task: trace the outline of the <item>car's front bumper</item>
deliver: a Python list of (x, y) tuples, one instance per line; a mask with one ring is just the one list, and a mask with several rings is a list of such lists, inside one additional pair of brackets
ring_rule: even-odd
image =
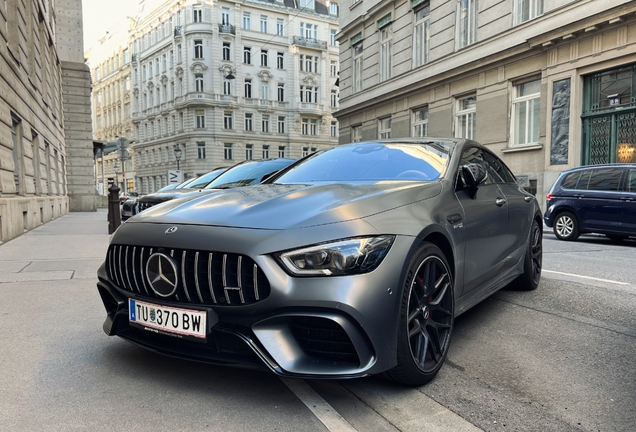
[[(190, 307), (203, 308), (213, 314), (205, 343), (188, 341), (175, 337), (162, 336), (129, 325), (128, 298), (132, 297), (165, 306), (189, 307), (183, 303), (167, 302), (154, 295), (146, 295), (144, 286), (136, 287), (128, 281), (140, 278), (140, 274), (121, 275), (111, 278), (105, 264), (99, 271), (98, 288), (107, 312), (104, 330), (108, 335), (116, 335), (161, 353), (206, 362), (266, 368), (284, 376), (323, 378), (337, 378), (356, 377), (385, 371), (395, 365), (395, 359), (399, 303), (404, 266), (413, 244), (412, 238), (399, 235), (381, 265), (371, 273), (353, 276), (299, 278), (289, 276), (270, 255), (250, 255), (254, 262), (265, 274), (270, 286), (269, 295), (260, 301), (247, 305), (200, 304), (196, 298)], [(112, 246), (119, 256), (129, 256), (131, 246)]]

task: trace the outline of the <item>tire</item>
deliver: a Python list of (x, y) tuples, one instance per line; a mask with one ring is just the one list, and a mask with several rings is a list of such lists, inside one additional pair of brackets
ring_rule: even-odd
[(563, 212), (558, 214), (553, 223), (553, 230), (555, 235), (559, 240), (572, 241), (577, 239), (580, 234), (577, 219), (572, 213), (568, 212)]
[(454, 321), (454, 294), (453, 277), (449, 269), (450, 268), (442, 251), (432, 243), (423, 242), (412, 259), (408, 268), (400, 306), (397, 345), (397, 366), (383, 374), (388, 378), (403, 384), (419, 386), (430, 382), (436, 375), (444, 363), (448, 352)]
[(519, 276), (513, 281), (512, 286), (514, 289), (526, 291), (535, 290), (538, 286), (541, 278), (542, 260), (542, 236), (543, 234), (541, 225), (535, 220), (532, 225), (524, 259), (524, 273)]

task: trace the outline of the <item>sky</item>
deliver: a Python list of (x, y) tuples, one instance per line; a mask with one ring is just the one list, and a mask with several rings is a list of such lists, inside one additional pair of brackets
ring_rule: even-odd
[(138, 0), (82, 0), (83, 20), (84, 46), (85, 51), (96, 45), (98, 40), (106, 35), (106, 31), (111, 31), (115, 28), (117, 24), (125, 24), (127, 16), (134, 16), (137, 12), (139, 8)]

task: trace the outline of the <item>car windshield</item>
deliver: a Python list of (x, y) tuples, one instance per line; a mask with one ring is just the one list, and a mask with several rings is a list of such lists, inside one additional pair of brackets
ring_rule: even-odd
[(188, 184), (186, 188), (191, 189), (196, 189), (203, 188), (209, 183), (216, 178), (226, 170), (225, 168), (221, 169), (217, 169), (210, 172), (199, 177), (194, 181), (192, 183)]
[(265, 176), (284, 168), (291, 164), (294, 161), (290, 159), (275, 159), (277, 160), (257, 161), (243, 163), (228, 170), (222, 174), (205, 187), (205, 189), (222, 189), (245, 186), (256, 184), (260, 183)]
[(274, 183), (302, 183), (322, 181), (375, 181), (398, 180), (431, 181), (436, 180), (445, 173), (450, 151), (449, 143), (443, 142), (404, 143), (397, 142), (390, 143), (371, 142), (339, 146), (317, 154), (297, 165), (277, 179)]

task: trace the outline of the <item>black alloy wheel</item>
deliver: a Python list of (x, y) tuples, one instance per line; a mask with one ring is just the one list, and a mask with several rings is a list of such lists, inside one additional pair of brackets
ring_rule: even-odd
[(390, 378), (401, 383), (412, 385), (422, 385), (432, 380), (444, 363), (448, 352), (454, 320), (454, 308), (453, 279), (444, 255), (438, 247), (430, 243), (423, 243), (411, 263), (403, 294), (400, 317), (400, 332), (398, 339), (397, 366), (385, 374)]
[(572, 213), (568, 212), (561, 212), (555, 219), (553, 223), (553, 230), (556, 237), (561, 240), (571, 241), (576, 240), (579, 236), (579, 232), (578, 223), (576, 217)]
[(510, 285), (514, 288), (527, 291), (537, 289), (541, 278), (542, 264), (542, 239), (543, 235), (542, 226), (535, 220), (532, 225), (528, 242), (526, 253), (524, 259), (524, 272)]

